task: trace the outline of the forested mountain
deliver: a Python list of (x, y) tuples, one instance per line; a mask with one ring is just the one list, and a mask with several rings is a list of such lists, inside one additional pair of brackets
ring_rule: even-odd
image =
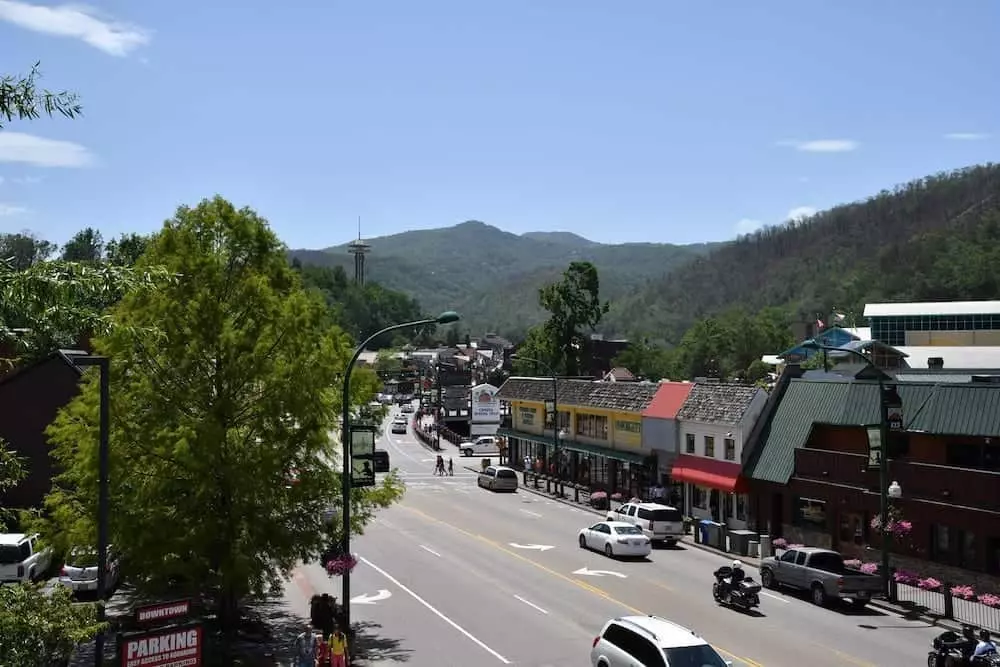
[[(427, 312), (456, 309), (462, 314), (462, 327), (476, 333), (488, 330), (515, 337), (523, 334), (528, 327), (545, 319), (538, 303), (538, 289), (556, 278), (572, 260), (592, 261), (600, 272), (602, 297), (613, 300), (618, 299), (676, 266), (707, 252), (717, 244), (701, 244), (686, 246), (647, 243), (611, 245), (597, 243), (568, 232), (545, 232), (516, 235), (478, 221), (470, 221), (447, 228), (414, 231), (366, 240), (373, 246), (367, 262), (369, 280), (417, 298)], [(353, 273), (353, 262), (345, 244), (324, 250), (293, 250), (290, 254), (304, 264), (345, 267), (349, 275)]]
[(868, 301), (1000, 299), (1000, 280), (995, 267), (1000, 266), (1000, 165), (990, 164), (929, 176), (878, 194), (865, 201), (839, 206), (803, 220), (763, 229), (742, 237), (680, 267), (626, 298), (614, 300), (605, 324), (614, 331), (674, 342), (697, 320), (738, 306), (753, 311), (770, 306), (786, 306), (806, 321), (834, 308), (859, 316)]

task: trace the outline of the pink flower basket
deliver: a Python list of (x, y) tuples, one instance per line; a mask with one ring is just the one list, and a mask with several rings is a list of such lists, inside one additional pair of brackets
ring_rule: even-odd
[(346, 573), (352, 571), (358, 562), (357, 558), (352, 554), (345, 554), (332, 559), (328, 561), (325, 567), (329, 576), (342, 576)]
[(940, 581), (930, 576), (929, 578), (921, 579), (917, 582), (917, 586), (922, 589), (930, 591), (940, 591), (943, 585)]
[(995, 608), (1000, 608), (1000, 596), (993, 594), (988, 593), (986, 594), (982, 594), (978, 596), (978, 601), (984, 605), (988, 607)]
[(874, 574), (878, 571), (879, 565), (876, 563), (870, 562), (866, 562), (861, 565), (860, 569), (862, 573), (869, 574)]
[(953, 586), (950, 591), (953, 596), (965, 600), (973, 600), (975, 597), (975, 591), (971, 586), (963, 585), (958, 586)]

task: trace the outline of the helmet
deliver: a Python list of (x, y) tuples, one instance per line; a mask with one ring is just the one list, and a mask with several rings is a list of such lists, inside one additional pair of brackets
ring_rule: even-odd
[(734, 569), (742, 569), (742, 562), (739, 560), (734, 560), (732, 563), (731, 567)]

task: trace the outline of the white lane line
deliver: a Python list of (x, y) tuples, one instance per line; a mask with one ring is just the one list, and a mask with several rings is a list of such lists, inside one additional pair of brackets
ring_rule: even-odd
[(789, 603), (789, 600), (779, 596), (767, 592), (762, 590), (761, 594), (768, 597), (779, 601), (783, 603)]
[(477, 638), (437, 609), (384, 570), (377, 566), (366, 558), (361, 555), (360, 560), (370, 567), (426, 608), (463, 635), (484, 650), (506, 665), (513, 664), (509, 660)]
[(419, 545), (421, 549), (422, 549), (435, 556), (440, 558), (441, 556), (442, 555), (435, 551), (424, 545)]
[(542, 515), (541, 514), (528, 510), (524, 509), (520, 509), (521, 512), (541, 519)]
[(546, 615), (548, 615), (549, 612), (522, 597), (518, 595), (513, 595), (516, 599), (531, 607), (540, 612)]
[(392, 438), (387, 435), (385, 438), (386, 440), (396, 452), (400, 454), (411, 461), (415, 463), (420, 463), (422, 462), (401, 448), (399, 444), (395, 442)]

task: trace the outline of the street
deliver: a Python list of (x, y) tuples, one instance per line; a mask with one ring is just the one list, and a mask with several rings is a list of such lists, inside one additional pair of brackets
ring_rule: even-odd
[[(710, 594), (713, 570), (731, 559), (692, 547), (654, 550), (650, 561), (624, 562), (578, 548), (577, 531), (603, 518), (591, 512), (521, 490), (513, 494), (496, 494), (477, 487), (475, 474), (463, 466), (479, 464), (479, 458), (462, 459), (455, 447), (443, 442), (445, 459), (454, 458), (455, 477), (433, 476), (434, 456), (410, 435), (385, 435), (381, 443), (408, 484), (403, 502), (383, 512), (353, 544), (361, 560), (352, 579), (353, 617), (379, 650), (367, 651), (372, 665), (405, 660), (408, 665), (487, 665), (491, 663), (557, 667), (589, 664), (589, 651), (604, 622), (618, 615), (654, 614), (682, 624), (702, 635), (736, 666), (790, 667), (808, 661), (811, 667), (887, 667), (925, 664), (929, 644), (941, 629), (873, 609), (857, 612), (844, 608), (822, 609), (792, 594), (764, 590), (759, 614), (747, 615), (715, 605)], [(340, 593), (340, 582), (315, 565), (302, 568), (295, 574), (305, 601), (307, 591)]]

